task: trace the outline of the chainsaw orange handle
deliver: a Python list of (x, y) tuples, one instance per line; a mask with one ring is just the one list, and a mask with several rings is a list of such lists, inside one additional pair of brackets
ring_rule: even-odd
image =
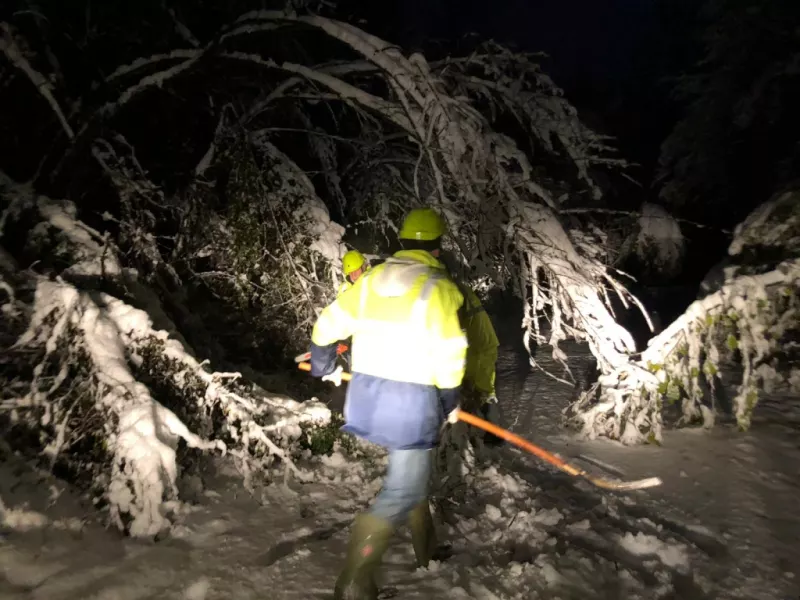
[[(309, 372), (311, 371), (311, 364), (308, 362), (302, 362), (298, 364), (298, 369)], [(343, 381), (350, 381), (352, 376), (350, 372), (342, 372), (341, 376)]]
[[(583, 472), (570, 465), (551, 453), (512, 433), (472, 414), (456, 408), (449, 418), (453, 422), (459, 420), (484, 430), (515, 445), (549, 463), (572, 476), (583, 475)], [(311, 366), (309, 362), (302, 362), (297, 365), (300, 370), (311, 372)], [(350, 372), (342, 372), (342, 381), (350, 381), (352, 376)]]
[[(305, 352), (295, 357), (295, 363), (306, 362), (311, 359), (311, 352)], [(349, 347), (345, 344), (339, 343), (337, 346), (337, 355), (341, 355), (348, 351)]]
[(516, 435), (507, 430), (493, 424), (472, 414), (459, 409), (456, 409), (451, 417), (477, 427), (509, 442), (549, 463), (567, 473), (574, 476), (583, 475), (583, 472), (570, 465), (551, 453)]
[[(660, 485), (662, 481), (658, 477), (628, 482), (615, 482), (591, 476), (586, 472), (573, 466), (546, 450), (508, 431), (474, 415), (456, 408), (448, 416), (448, 422), (453, 423), (461, 421), (484, 430), (522, 449), (572, 476), (584, 477), (594, 485), (604, 489), (624, 491), (642, 489)], [(300, 370), (310, 372), (311, 366), (309, 362), (302, 362), (297, 365)], [(352, 376), (350, 372), (342, 372), (342, 381), (350, 381)]]

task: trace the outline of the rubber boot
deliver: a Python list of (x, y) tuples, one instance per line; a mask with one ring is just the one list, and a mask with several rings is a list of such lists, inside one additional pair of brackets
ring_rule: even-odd
[(389, 522), (367, 513), (358, 516), (354, 523), (349, 541), (345, 566), (335, 583), (334, 600), (377, 600), (378, 594), (378, 587), (375, 580), (375, 574), (380, 565), (382, 557), (388, 547), (394, 528)]
[(427, 567), (435, 552), (438, 544), (433, 520), (428, 500), (426, 499), (415, 507), (409, 515), (409, 524), (411, 532), (412, 543), (418, 567)]
[(415, 507), (409, 515), (409, 524), (411, 531), (412, 543), (418, 567), (426, 568), (431, 560), (445, 560), (452, 555), (451, 545), (438, 543), (436, 532), (428, 501), (427, 499)]

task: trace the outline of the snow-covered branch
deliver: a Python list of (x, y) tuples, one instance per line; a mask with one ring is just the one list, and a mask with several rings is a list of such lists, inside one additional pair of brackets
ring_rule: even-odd
[(11, 63), (25, 74), (33, 85), (50, 106), (67, 136), (72, 140), (75, 135), (60, 106), (54, 95), (53, 87), (47, 78), (33, 68), (16, 43), (10, 26), (3, 22), (0, 26), (2, 33), (0, 40), (0, 49)]
[(196, 48), (200, 46), (200, 42), (193, 34), (189, 28), (180, 20), (178, 18), (173, 8), (167, 6), (165, 1), (162, 0), (162, 9), (165, 10), (173, 22), (176, 33), (187, 43)]
[[(706, 427), (713, 425), (717, 411), (714, 395), (723, 369), (740, 371), (743, 377), (731, 404), (740, 429), (747, 429), (761, 393), (787, 386), (796, 390), (800, 387), (800, 370), (796, 366), (796, 348), (791, 340), (800, 330), (800, 215), (797, 190), (790, 190), (777, 195), (769, 202), (757, 209), (737, 229), (729, 250), (731, 256), (758, 262), (750, 265), (743, 263), (728, 270), (720, 289), (694, 302), (683, 314), (648, 343), (648, 347), (638, 359), (600, 378), (598, 386), (573, 404), (567, 412), (570, 420), (589, 436), (605, 435), (635, 444), (644, 439), (661, 441), (661, 411), (663, 402), (681, 402), (681, 424), (701, 423)], [(647, 406), (647, 418), (637, 419), (635, 408)], [(781, 254), (786, 257), (775, 265), (769, 262)]]
[[(508, 137), (491, 133), (489, 124), (465, 98), (452, 96), (445, 83), (434, 75), (422, 56), (405, 57), (398, 48), (351, 25), (319, 17), (296, 17), (297, 21), (316, 27), (350, 46), (380, 68), (394, 94), (381, 99), (356, 89), (331, 75), (284, 63), (281, 67), (299, 73), (379, 113), (407, 131), (419, 143), (436, 190), (435, 204), (439, 204), (447, 216), (461, 254), (469, 260), (481, 260), (475, 251), (481, 226), (486, 222), (487, 190), (515, 226), (507, 228), (517, 252), (551, 274), (553, 286), (549, 286), (550, 306), (558, 316), (551, 341), (555, 343), (576, 332), (586, 336), (599, 356), (602, 368), (607, 371), (628, 362), (625, 353), (633, 350), (630, 335), (616, 323), (605, 305), (601, 291), (610, 278), (603, 265), (588, 257), (580, 257), (552, 209), (556, 204), (550, 193), (536, 181), (527, 158)], [(605, 149), (598, 138), (592, 139), (588, 128), (584, 133), (562, 130), (559, 139), (585, 180), (589, 177), (585, 161), (591, 148)], [(563, 102), (546, 115), (552, 122), (574, 116), (574, 110)], [(241, 19), (285, 20), (290, 17), (279, 13), (261, 11), (247, 15)], [(257, 61), (254, 57), (226, 53), (228, 56)], [(550, 133), (541, 134), (551, 151)], [(495, 242), (507, 248), (501, 237)], [(539, 113), (537, 123), (542, 123), (543, 113)]]
[[(169, 525), (163, 503), (177, 498), (176, 481), (178, 470), (176, 459), (177, 440), (183, 439), (191, 449), (227, 451), (223, 440), (207, 441), (192, 432), (178, 415), (154, 399), (135, 373), (144, 369), (168, 381), (197, 405), (180, 407), (183, 412), (203, 420), (215, 410), (220, 410), (225, 419), (224, 433), (236, 455), (247, 486), (251, 487), (253, 475), (268, 466), (274, 457), (303, 480), (309, 476), (296, 467), (290, 456), (269, 436), (281, 436), (303, 422), (326, 422), (330, 412), (321, 404), (301, 405), (274, 397), (269, 405), (225, 388), (226, 373), (209, 373), (164, 331), (155, 331), (148, 314), (108, 295), (84, 292), (68, 284), (43, 280), (38, 282), (30, 326), (12, 350), (27, 354), (41, 347), (46, 350), (35, 367), (29, 393), (13, 400), (13, 410), (19, 414), (42, 406), (49, 417), (42, 424), (53, 423), (57, 434), (44, 451), (53, 461), (74, 442), (72, 427), (76, 404), (66, 407), (58, 393), (69, 369), (61, 368), (62, 375), (54, 383), (46, 375), (57, 353), (68, 353), (59, 360), (80, 360), (91, 375), (90, 394), (105, 426), (91, 434), (103, 437), (112, 462), (106, 492), (114, 524), (134, 536), (153, 536)], [(281, 421), (280, 430), (270, 424)]]
[[(342, 118), (369, 142), (355, 163), (362, 171), (380, 163), (377, 172), (349, 173), (344, 183), (334, 136), (311, 146), (325, 174), (319, 187), (355, 221), (377, 216), (384, 234), (412, 204), (436, 205), (447, 219), (458, 264), (478, 278), (493, 282), (512, 281), (527, 303), (526, 341), (540, 336), (535, 324), (542, 311), (548, 313), (553, 325), (549, 340), (555, 356), (568, 368), (558, 343), (570, 336), (589, 341), (604, 375), (625, 367), (633, 347), (631, 336), (609, 313), (609, 291), (630, 300), (624, 286), (612, 277), (593, 238), (569, 231), (557, 211), (571, 193), (597, 197), (602, 191), (592, 176), (593, 167), (619, 167), (625, 163), (610, 156), (607, 140), (582, 124), (574, 108), (530, 56), (517, 55), (497, 46), (488, 46), (469, 60), (430, 65), (421, 54), (406, 55), (401, 49), (350, 24), (326, 18), (273, 11), (255, 11), (243, 15), (206, 46), (160, 53), (118, 68), (108, 80), (125, 85), (119, 96), (88, 115), (110, 119), (145, 90), (165, 85), (178, 76), (189, 77), (218, 61), (236, 61), (240, 67), (257, 69), (269, 83), (244, 115), (218, 126), (212, 144), (192, 161), (196, 174), (224, 172), (225, 202), (204, 201), (217, 192), (204, 181), (194, 183), (186, 194), (196, 213), (186, 216), (170, 205), (159, 185), (150, 181), (129, 144), (120, 136), (90, 143), (95, 158), (122, 198), (121, 245), (152, 271), (162, 270), (176, 287), (189, 280), (219, 301), (272, 318), (260, 321), (296, 340), (313, 322), (315, 308), (328, 299), (337, 280), (342, 230), (332, 221), (313, 182), (279, 143), (280, 133), (260, 123), (257, 133), (247, 127), (273, 116), (263, 107), (291, 100), (291, 111), (305, 111), (296, 121), (314, 135)], [(361, 56), (356, 62), (331, 61), (317, 66), (235, 48), (248, 35), (288, 35), (298, 27), (339, 41)], [(517, 117), (526, 135), (538, 143), (529, 151), (493, 128), (492, 120), (480, 112), (488, 99), (493, 111), (503, 110)], [(153, 231), (163, 214), (178, 222), (182, 273), (164, 257)], [(567, 183), (545, 173), (551, 163), (572, 165)], [(377, 191), (369, 210), (361, 197), (351, 201), (344, 188)], [(325, 119), (307, 107), (306, 100), (329, 108)], [(87, 122), (81, 129), (87, 136), (96, 129)], [(303, 98), (287, 98), (290, 89)]]
[[(40, 451), (50, 464), (63, 464), (108, 504), (113, 523), (134, 536), (151, 536), (169, 526), (168, 503), (177, 499), (176, 480), (180, 472), (176, 454), (178, 440), (197, 450), (229, 450), (249, 489), (275, 465), (305, 481), (309, 476), (293, 462), (302, 425), (326, 423), (331, 413), (318, 402), (302, 404), (238, 383), (239, 373), (210, 372), (169, 332), (155, 328), (151, 315), (119, 297), (100, 291), (103, 276), (131, 295), (134, 303), (146, 304), (153, 314), (164, 314), (153, 294), (143, 296), (134, 271), (121, 268), (115, 246), (100, 244), (106, 237), (77, 220), (73, 204), (31, 197), (29, 189), (4, 179), (3, 199), (22, 196), (23, 211), (43, 219), (30, 234), (32, 245), (56, 238), (61, 259), (75, 263), (53, 280), (30, 273), (16, 275), (35, 289), (26, 328), (8, 352), (0, 411), (0, 426), (35, 431), (42, 443)], [(2, 278), (0, 288), (12, 301), (6, 304), (9, 318), (23, 308), (12, 285)]]

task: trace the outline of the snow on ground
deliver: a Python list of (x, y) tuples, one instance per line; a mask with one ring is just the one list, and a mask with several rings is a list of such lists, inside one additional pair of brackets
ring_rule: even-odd
[[(633, 478), (658, 475), (666, 483), (660, 488), (626, 494), (609, 494), (551, 470), (510, 448), (485, 451), (463, 496), (440, 515), (441, 536), (454, 543), (455, 556), (426, 570), (415, 570), (408, 532), (401, 529), (385, 559), (382, 577), (388, 594), (402, 600), (441, 598), (493, 600), (508, 599), (778, 599), (798, 596), (800, 575), (796, 477), (800, 454), (797, 432), (783, 418), (776, 423), (755, 423), (752, 433), (683, 431), (666, 435), (665, 446), (631, 449), (607, 442), (578, 442), (558, 429), (558, 414), (574, 392), (570, 388), (526, 367), (527, 362), (516, 347), (501, 347), (497, 391), (513, 430), (568, 458), (591, 457), (595, 464), (581, 465), (602, 474), (606, 462)], [(318, 460), (319, 480), (287, 490), (278, 484), (267, 489), (259, 502), (247, 494), (235, 476), (221, 471), (188, 494), (172, 536), (153, 543), (125, 539), (88, 518), (93, 512), (45, 476), (34, 473), (11, 458), (0, 469), (2, 523), (0, 543), (0, 599), (59, 600), (141, 600), (292, 599), (329, 597), (343, 557), (350, 521), (379, 490), (382, 458), (354, 464), (339, 453)], [(563, 347), (577, 359), (575, 373), (582, 378), (589, 363), (585, 348), (568, 344)], [(545, 356), (536, 357), (542, 364), (556, 368)]]
[[(613, 507), (614, 519), (603, 516), (591, 529), (609, 528), (606, 539), (617, 538), (623, 547), (641, 556), (658, 555), (664, 566), (689, 564), (699, 590), (678, 592), (676, 597), (771, 599), (796, 598), (800, 593), (800, 516), (795, 508), (800, 492), (799, 466), (800, 462), (800, 397), (765, 397), (755, 414), (751, 431), (741, 433), (725, 423), (710, 431), (691, 429), (666, 431), (664, 445), (629, 449), (613, 441), (579, 441), (558, 427), (558, 413), (576, 392), (540, 373), (521, 374), (519, 355), (510, 349), (501, 354), (497, 377), (501, 380), (497, 396), (504, 398), (505, 418), (511, 429), (595, 473), (629, 480), (658, 475), (665, 482), (661, 487), (626, 495), (603, 494), (582, 483), (575, 487), (584, 490), (580, 502)], [(585, 345), (564, 344), (577, 378), (583, 377), (592, 360)], [(559, 487), (541, 471), (542, 466), (524, 457), (517, 459), (531, 469), (526, 478), (541, 481), (544, 488)], [(536, 361), (560, 376), (558, 367), (541, 349)], [(564, 479), (564, 486), (574, 483)]]

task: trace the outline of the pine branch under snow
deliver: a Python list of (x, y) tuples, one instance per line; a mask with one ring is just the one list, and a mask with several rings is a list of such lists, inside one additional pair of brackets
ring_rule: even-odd
[[(551, 197), (529, 174), (531, 169), (526, 158), (507, 137), (487, 135), (488, 125), (469, 103), (448, 97), (440, 82), (431, 76), (421, 57), (407, 58), (395, 47), (350, 25), (316, 17), (308, 17), (301, 20), (348, 44), (384, 71), (394, 91), (398, 106), (392, 107), (389, 99), (367, 98), (367, 105), (385, 115), (427, 145), (439, 147), (435, 155), (427, 146), (422, 148), (439, 188), (439, 202), (449, 218), (451, 229), (458, 236), (468, 234), (470, 218), (481, 208), (481, 193), (488, 181), (502, 189), (507, 195), (512, 220), (522, 220), (512, 231), (519, 252), (535, 256), (538, 263), (553, 274), (552, 305), (586, 333), (606, 370), (627, 361), (622, 353), (633, 348), (630, 335), (613, 320), (598, 292), (608, 278), (602, 265), (579, 257), (555, 215), (541, 205), (525, 203), (527, 198), (553, 203)], [(333, 76), (309, 72), (308, 76), (337, 92), (346, 90), (347, 97), (361, 101), (363, 92), (355, 93)], [(456, 201), (444, 193), (444, 173), (450, 181), (457, 181), (464, 199)], [(260, 13), (250, 18), (278, 18), (272, 13)], [(515, 177), (509, 171), (521, 167), (523, 177)], [(557, 337), (562, 329), (555, 328)]]
[[(33, 315), (28, 330), (16, 344), (17, 348), (29, 346), (38, 338), (46, 337), (45, 346), (54, 350), (70, 325), (77, 329), (88, 355), (96, 381), (96, 398), (106, 412), (119, 420), (114, 434), (112, 475), (108, 495), (113, 520), (121, 529), (125, 528), (124, 515), (131, 519), (128, 529), (132, 536), (153, 536), (168, 524), (161, 510), (163, 499), (174, 494), (177, 471), (175, 448), (180, 437), (192, 448), (226, 450), (223, 442), (206, 442), (190, 432), (176, 416), (153, 399), (145, 386), (135, 380), (129, 367), (128, 351), (124, 331), (130, 336), (149, 325), (141, 311), (131, 319), (129, 307), (102, 294), (99, 305), (88, 295), (69, 285), (43, 281), (37, 286)], [(45, 321), (56, 317), (60, 325), (49, 331)]]
[[(534, 290), (526, 304), (534, 313), (547, 309), (554, 325), (549, 339), (556, 357), (566, 365), (566, 358), (557, 345), (570, 336), (588, 340), (604, 374), (625, 367), (632, 347), (631, 335), (616, 323), (608, 308), (608, 288), (628, 300), (626, 289), (609, 274), (588, 237), (576, 245), (555, 213), (560, 201), (554, 185), (540, 177), (528, 157), (513, 140), (492, 130), (489, 120), (477, 110), (478, 103), (490, 97), (493, 107), (516, 115), (547, 153), (562, 153), (573, 164), (580, 189), (598, 197), (601, 190), (591, 177), (590, 166), (623, 164), (608, 157), (605, 140), (582, 125), (574, 108), (563, 99), (562, 94), (529, 58), (493, 48), (478, 57), (481, 72), (470, 71), (466, 62), (452, 64), (462, 75), (447, 76), (447, 66), (432, 66), (420, 55), (405, 56), (400, 49), (349, 24), (325, 18), (256, 10), (243, 16), (218, 36), (225, 39), (225, 48), (217, 44), (153, 56), (118, 69), (111, 79), (136, 75), (139, 68), (165, 62), (167, 68), (142, 77), (99, 111), (107, 119), (146, 89), (167, 84), (172, 78), (193, 72), (202, 59), (233, 60), (277, 73), (288, 73), (293, 86), (302, 87), (310, 98), (333, 94), (394, 133), (400, 129), (405, 158), (411, 158), (413, 168), (394, 171), (394, 182), (408, 190), (400, 199), (390, 199), (387, 217), (411, 196), (419, 202), (438, 206), (447, 218), (462, 263), (498, 280), (509, 275), (502, 265), (523, 265), (519, 290)], [(331, 222), (304, 173), (267, 139), (251, 139), (268, 164), (263, 170), (278, 181), (276, 191), (262, 181), (238, 194), (250, 202), (237, 215), (234, 229), (220, 216), (202, 251), (209, 257), (207, 247), (230, 248), (235, 241), (236, 253), (222, 252), (223, 262), (252, 265), (245, 274), (216, 268), (232, 291), (250, 302), (260, 297), (272, 301), (262, 264), (281, 255), (280, 264), (289, 264), (278, 279), (286, 285), (278, 293), (281, 306), (292, 306), (299, 297), (307, 308), (326, 295), (319, 283), (335, 275), (318, 272), (317, 255), (323, 255), (325, 269), (338, 266), (341, 231)], [(286, 25), (305, 26), (348, 45), (377, 69), (363, 69), (363, 60), (347, 65), (312, 67), (228, 49), (242, 36), (281, 29)], [(113, 181), (133, 216), (148, 214), (135, 205), (164, 201), (134, 160), (121, 159), (111, 143), (95, 143), (95, 157)], [(312, 253), (297, 260), (294, 251), (310, 238), (305, 230), (296, 240), (282, 231), (281, 207), (302, 200), (293, 214), (316, 225)], [(129, 230), (143, 256), (162, 265), (154, 239), (141, 223)], [(352, 73), (381, 79), (382, 85), (360, 87), (347, 79)], [(264, 232), (247, 229), (251, 223), (269, 222), (274, 235), (264, 243)], [(256, 220), (252, 200), (253, 188), (265, 199)], [(240, 169), (259, 167), (251, 157), (237, 164)], [(526, 337), (530, 336), (535, 314), (526, 317)], [(243, 236), (237, 242), (236, 231), (256, 237), (258, 245)], [(313, 315), (309, 313), (297, 326), (310, 326)], [(288, 87), (279, 85), (273, 92), (279, 97)], [(197, 166), (204, 171), (205, 158)]]
[[(148, 315), (109, 295), (83, 292), (67, 283), (42, 281), (37, 286), (32, 318), (28, 329), (15, 345), (17, 351), (42, 344), (50, 355), (64, 344), (85, 349), (94, 381), (95, 402), (108, 418), (105, 431), (113, 458), (107, 496), (113, 521), (134, 536), (152, 536), (170, 524), (163, 510), (163, 502), (176, 498), (177, 465), (175, 453), (178, 439), (183, 439), (191, 449), (227, 451), (222, 440), (208, 441), (191, 432), (178, 416), (153, 398), (147, 388), (132, 373), (149, 346), (160, 343), (164, 359), (173, 362), (173, 368), (163, 373), (180, 390), (192, 377), (203, 384), (203, 391), (195, 400), (201, 413), (219, 407), (228, 421), (227, 429), (248, 485), (256, 463), (264, 461), (248, 455), (251, 442), (264, 447), (268, 456), (277, 456), (287, 468), (303, 480), (309, 476), (297, 468), (289, 455), (268, 437), (282, 430), (306, 422), (326, 422), (330, 413), (324, 406), (314, 403), (305, 406), (273, 399), (279, 410), (274, 424), (256, 425), (255, 418), (267, 409), (274, 413), (275, 406), (264, 406), (225, 388), (223, 382), (236, 374), (209, 373), (164, 331), (154, 331)], [(16, 400), (14, 409), (19, 410), (50, 400), (39, 392)], [(58, 426), (65, 429), (68, 422), (64, 419)]]

